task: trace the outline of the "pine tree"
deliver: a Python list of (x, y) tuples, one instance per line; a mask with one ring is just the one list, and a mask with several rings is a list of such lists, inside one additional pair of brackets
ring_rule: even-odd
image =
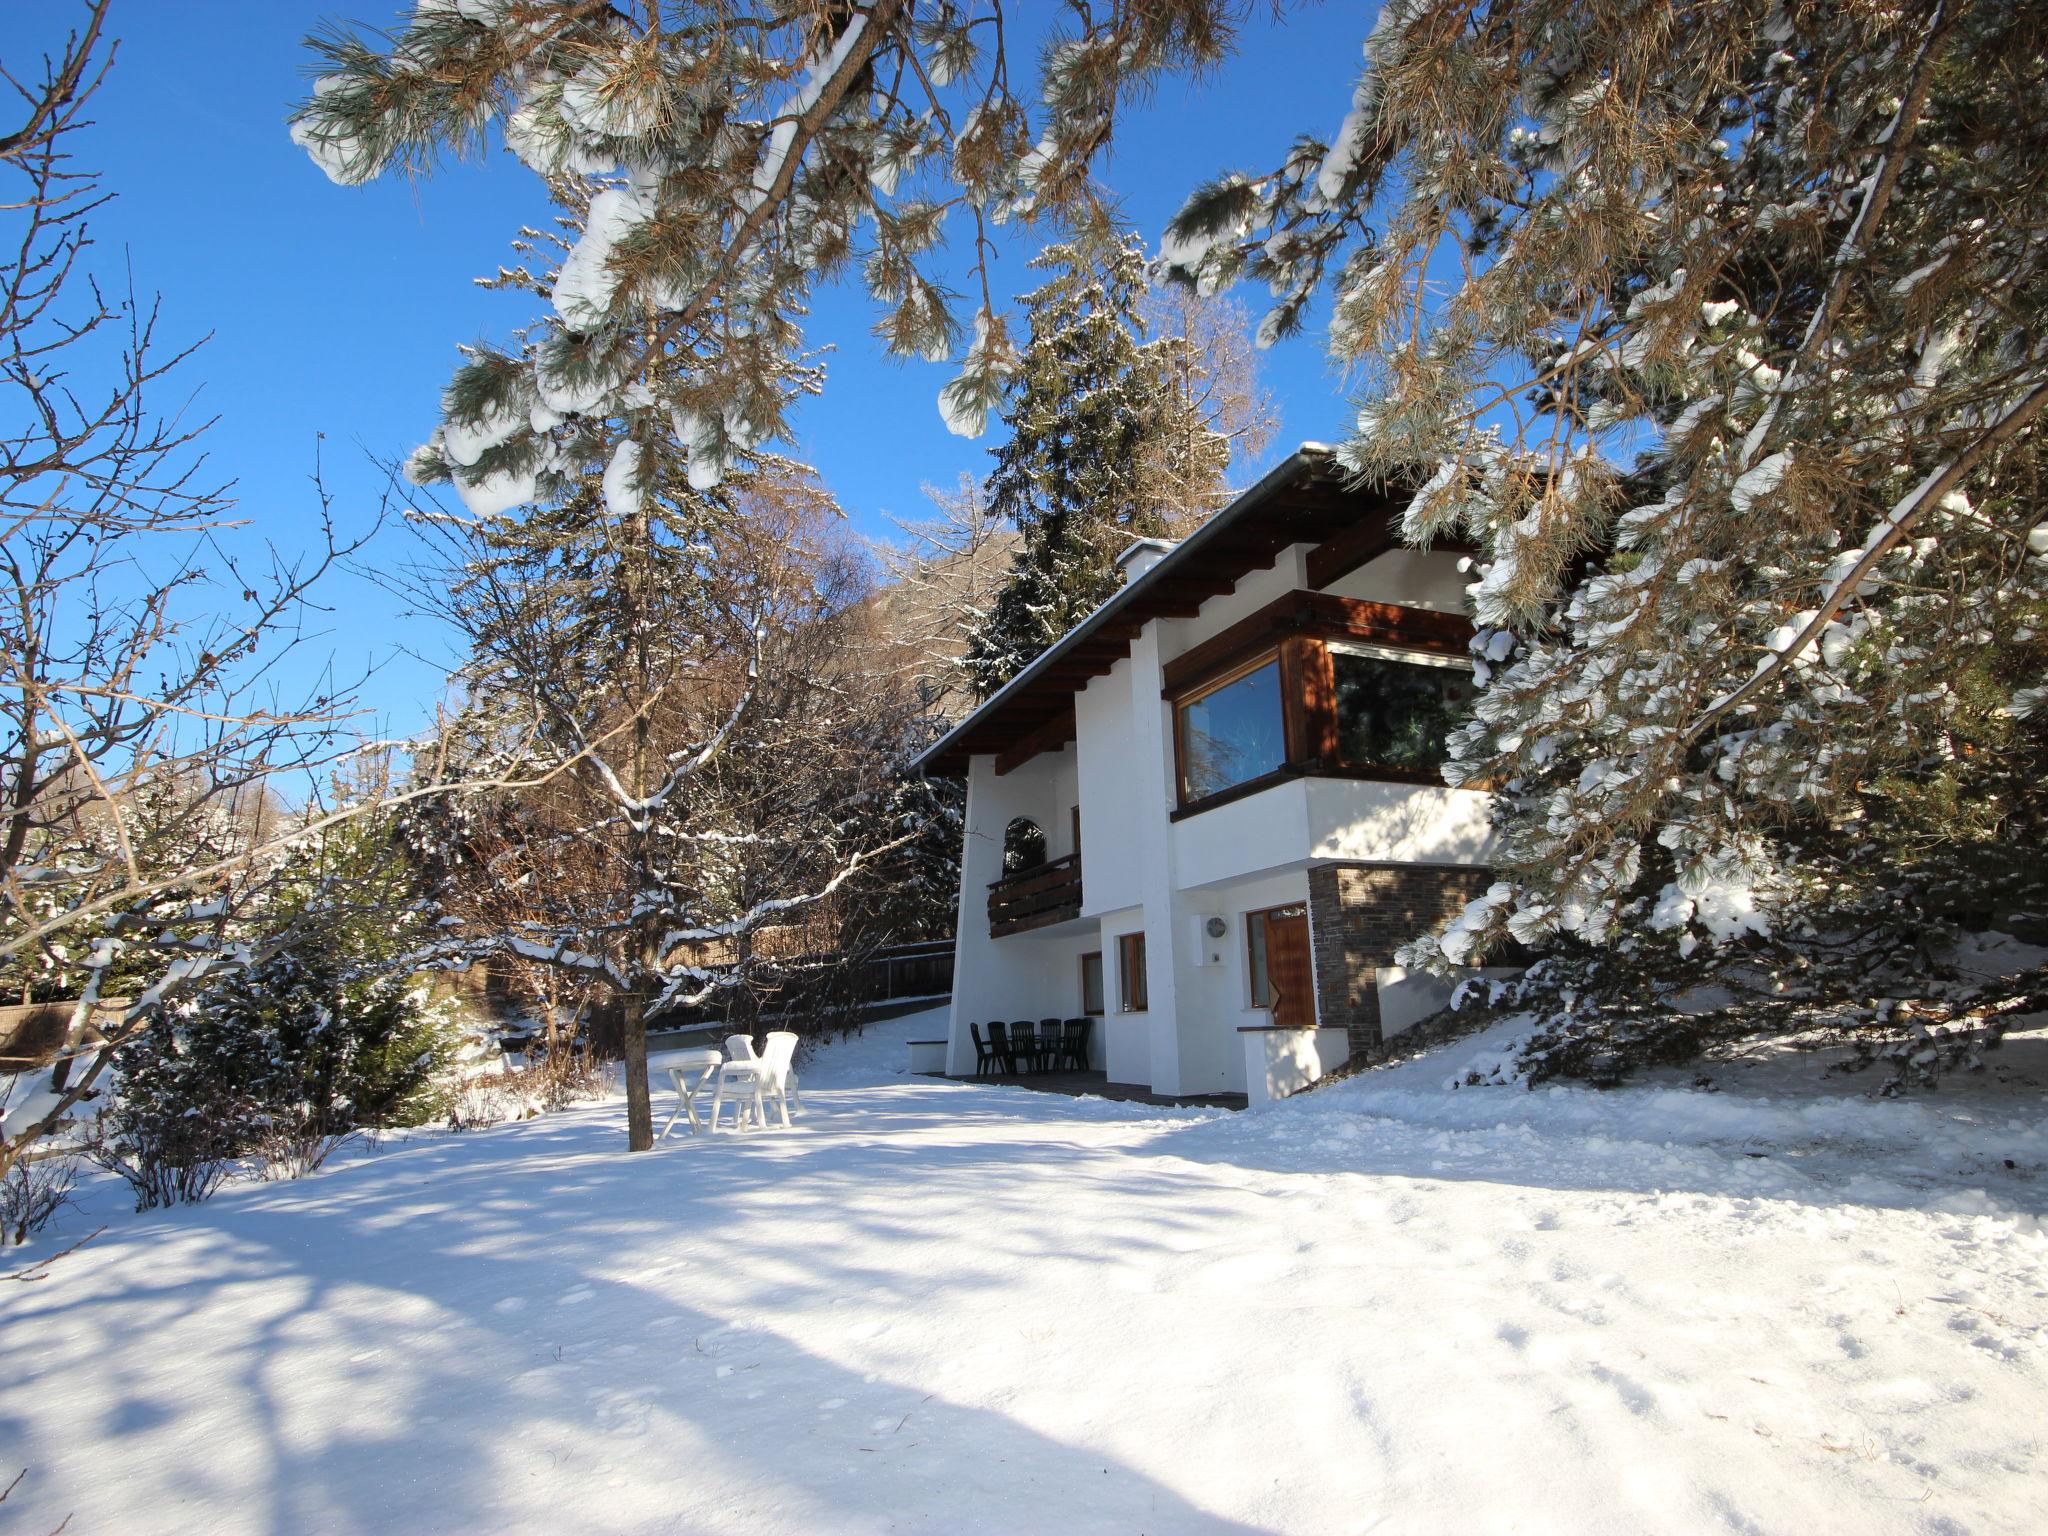
[(1477, 541), (1478, 717), (1454, 737), (1451, 782), (1497, 785), (1500, 883), (1411, 959), (1466, 962), (1508, 937), (1550, 946), (1539, 976), (1556, 1019), (1627, 1016), (1652, 994), (1631, 971), (1679, 975), (1726, 952), (1766, 956), (1776, 995), (1822, 1000), (1853, 1023), (1876, 995), (1922, 997), (1921, 1020), (1989, 1019), (2039, 983), (1944, 999), (1935, 942), (1944, 923), (2000, 921), (2042, 905), (2038, 846), (2048, 825), (2048, 524), (2041, 523), (2042, 419), (2048, 396), (2048, 77), (2037, 20), (2013, 5), (1629, 4), (1584, 0), (1472, 7), (1404, 0), (1386, 5), (1367, 45), (1367, 69), (1334, 141), (1307, 139), (1270, 175), (1226, 177), (1197, 193), (1169, 231), (1169, 262), (1198, 285), (1257, 276), (1282, 296), (1266, 330), (1293, 329), (1333, 272), (1332, 350), (1370, 383), (1347, 460), (1365, 476), (1423, 475), (1405, 526), (1418, 543), (1455, 530)]
[[(330, 32), (308, 40), (321, 73), (293, 118), (292, 135), (334, 182), (354, 186), (391, 171), (426, 173), (447, 153), (480, 153), (494, 132), (551, 190), (586, 210), (560, 273), (534, 290), (548, 300), (520, 398), (477, 417), (470, 397), (451, 395), (447, 467), (458, 485), (501, 506), (551, 486), (556, 428), (592, 413), (615, 416), (631, 401), (678, 416), (701, 487), (783, 429), (788, 399), (780, 370), (804, 353), (802, 326), (815, 285), (855, 270), (882, 311), (874, 330), (893, 356), (958, 360), (958, 375), (940, 390), (940, 411), (953, 430), (978, 435), (1015, 362), (1006, 323), (989, 298), (990, 225), (1047, 218), (1077, 228), (1102, 228), (1108, 217), (1089, 168), (1109, 140), (1119, 106), (1166, 70), (1214, 62), (1230, 42), (1229, 7), (1216, 0), (1181, 0), (1079, 13), (1047, 45), (1036, 101), (1016, 97), (1002, 0), (650, 0), (638, 5), (593, 5), (583, 0), (422, 0), (393, 35)], [(980, 298), (968, 326), (930, 267), (949, 218), (974, 226), (970, 274)]]
[(1054, 244), (1032, 262), (1053, 275), (1024, 299), (1030, 334), (1001, 416), (1011, 432), (986, 483), (989, 509), (1020, 531), (1022, 544), (987, 619), (971, 639), (965, 664), (978, 694), (987, 697), (1110, 595), (1116, 584), (1114, 559), (1133, 539), (1178, 537), (1213, 511), (1231, 452), (1230, 436), (1210, 419), (1188, 381), (1201, 367), (1182, 335), (1150, 336), (1144, 312), (1145, 262), (1140, 245), (1129, 239), (1104, 248), (1084, 243)]

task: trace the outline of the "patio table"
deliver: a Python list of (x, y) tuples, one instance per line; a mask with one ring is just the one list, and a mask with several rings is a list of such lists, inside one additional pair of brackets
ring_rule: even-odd
[(678, 1096), (679, 1104), (662, 1128), (659, 1139), (665, 1138), (678, 1116), (687, 1116), (691, 1134), (698, 1134), (702, 1127), (695, 1108), (696, 1096), (724, 1062), (722, 1050), (710, 1046), (661, 1052), (648, 1057), (649, 1074), (664, 1073), (668, 1075)]

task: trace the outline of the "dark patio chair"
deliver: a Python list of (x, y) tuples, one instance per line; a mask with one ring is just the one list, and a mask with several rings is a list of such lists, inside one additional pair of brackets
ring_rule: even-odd
[(1009, 1028), (1011, 1071), (1021, 1074), (1038, 1070), (1040, 1063), (1040, 1051), (1034, 1027), (1030, 1021), (1013, 1021)]
[(1081, 1017), (1064, 1020), (1059, 1051), (1060, 1064), (1082, 1072), (1089, 1070), (1089, 1041), (1092, 1019)]
[(1039, 1020), (1037, 1028), (1037, 1042), (1041, 1060), (1048, 1070), (1056, 1069), (1060, 1063), (1062, 1043), (1061, 1020), (1052, 1018)]
[[(996, 1046), (985, 1042), (978, 1022), (969, 1024), (976, 1052), (975, 1075), (988, 1075), (1001, 1069), (1002, 1057)], [(997, 1028), (991, 1025), (991, 1033)]]

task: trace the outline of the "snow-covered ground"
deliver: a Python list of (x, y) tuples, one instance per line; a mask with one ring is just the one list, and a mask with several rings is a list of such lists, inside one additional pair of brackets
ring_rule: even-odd
[(672, 1140), (629, 1159), (616, 1102), (489, 1131), (387, 1142), (299, 1183), (232, 1186), (205, 1207), (136, 1217), (103, 1185), (31, 1257), (110, 1220), (112, 1229), (36, 1283), (0, 1286), (0, 1480), (25, 1467), (0, 1529), (81, 1532), (1654, 1532), (2039, 1532), (2048, 1518), (2048, 1234), (2041, 1223), (2048, 1131), (2040, 1093), (1881, 1103), (1771, 1091), (1443, 1089), (1456, 1068), (1500, 1046), (1484, 1039), (1247, 1115), (1173, 1111), (904, 1077), (902, 1042), (934, 1027), (917, 1015), (827, 1051), (805, 1071), (808, 1112), (795, 1132)]

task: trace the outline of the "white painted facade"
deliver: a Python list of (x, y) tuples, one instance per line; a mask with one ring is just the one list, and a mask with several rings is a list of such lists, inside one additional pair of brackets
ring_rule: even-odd
[[(1442, 787), (1337, 778), (1296, 778), (1176, 820), (1172, 706), (1163, 696), (1163, 669), (1178, 656), (1277, 599), (1307, 588), (1308, 543), (1295, 545), (1187, 618), (1150, 618), (1108, 675), (1094, 677), (1075, 696), (1075, 741), (999, 775), (992, 754), (970, 758), (947, 1072), (969, 1076), (977, 1061), (969, 1024), (1081, 1014), (1083, 954), (1102, 953), (1105, 1009), (1094, 1031), (1093, 1064), (1114, 1082), (1141, 1084), (1160, 1094), (1246, 1093), (1256, 1102), (1294, 1090), (1344, 1057), (1342, 1029), (1241, 1033), (1270, 1023), (1269, 1012), (1252, 1006), (1246, 915), (1308, 899), (1310, 867), (1337, 861), (1483, 866), (1491, 849), (1484, 793)], [(1080, 916), (1029, 932), (991, 938), (987, 891), (1002, 873), (1004, 832), (1014, 817), (1027, 817), (1045, 832), (1049, 859), (1073, 852), (1073, 810), (1079, 806)], [(1338, 595), (1437, 611), (1464, 611), (1464, 580), (1454, 556), (1400, 549), (1372, 560), (1326, 589)], [(1136, 930), (1146, 933), (1149, 1005), (1142, 1013), (1123, 1010), (1118, 993), (1116, 937)], [(1223, 918), (1223, 937), (1207, 940), (1200, 919)]]

